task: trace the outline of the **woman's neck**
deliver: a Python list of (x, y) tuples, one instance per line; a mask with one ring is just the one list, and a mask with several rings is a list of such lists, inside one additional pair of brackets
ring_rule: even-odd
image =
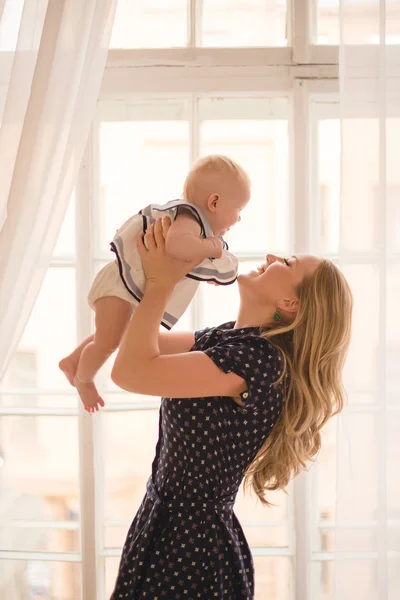
[(261, 307), (254, 306), (250, 307), (243, 306), (241, 302), (239, 309), (234, 328), (237, 329), (247, 327), (264, 327), (269, 324), (273, 322), (273, 316), (274, 312), (272, 308), (270, 309), (266, 308), (265, 306)]

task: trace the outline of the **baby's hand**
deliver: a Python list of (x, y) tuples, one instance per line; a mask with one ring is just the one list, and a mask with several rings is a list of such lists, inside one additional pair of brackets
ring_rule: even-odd
[(213, 236), (210, 237), (206, 239), (211, 241), (213, 245), (213, 258), (221, 258), (223, 253), (223, 243), (222, 241), (219, 237)]

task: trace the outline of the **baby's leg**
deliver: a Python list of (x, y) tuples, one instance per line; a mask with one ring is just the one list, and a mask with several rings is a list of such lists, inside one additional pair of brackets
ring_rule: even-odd
[(97, 300), (94, 306), (96, 316), (95, 320), (96, 328), (95, 334), (93, 340), (86, 344), (82, 351), (76, 373), (76, 378), (82, 383), (91, 383), (100, 368), (114, 351), (118, 348), (123, 334), (130, 319), (132, 312), (131, 304), (120, 298), (113, 296), (111, 297), (104, 297)]
[(92, 335), (86, 339), (70, 354), (59, 362), (59, 367), (64, 373), (71, 385), (74, 385), (73, 381), (75, 377), (80, 357), (85, 346), (89, 343), (93, 341), (95, 335)]

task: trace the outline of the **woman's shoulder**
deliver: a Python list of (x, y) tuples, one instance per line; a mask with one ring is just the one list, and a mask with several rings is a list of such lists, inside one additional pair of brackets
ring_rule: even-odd
[(195, 332), (195, 350), (200, 350), (217, 346), (225, 346), (227, 351), (231, 348), (235, 348), (244, 355), (250, 352), (264, 354), (270, 360), (280, 361), (280, 352), (273, 344), (270, 340), (263, 335), (263, 330), (259, 327), (254, 327), (234, 328), (235, 322), (230, 321), (217, 326), (200, 330)]

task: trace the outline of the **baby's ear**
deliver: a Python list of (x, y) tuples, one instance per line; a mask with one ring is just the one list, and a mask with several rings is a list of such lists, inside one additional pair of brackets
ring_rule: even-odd
[(209, 196), (207, 204), (208, 209), (212, 212), (215, 212), (220, 197), (219, 194), (214, 193)]

